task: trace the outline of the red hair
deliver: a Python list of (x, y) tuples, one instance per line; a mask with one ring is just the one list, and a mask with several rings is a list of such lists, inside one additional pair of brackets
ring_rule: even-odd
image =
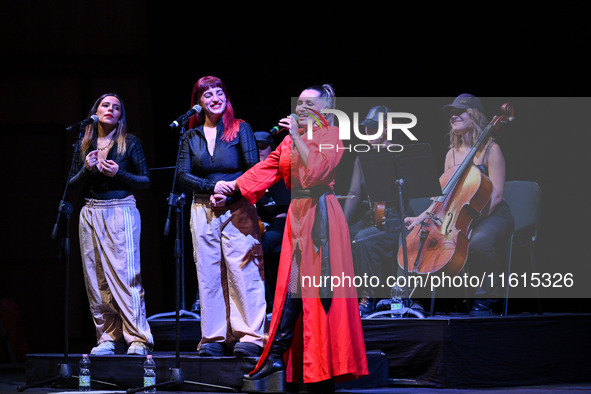
[[(243, 120), (235, 118), (233, 108), (230, 101), (226, 87), (219, 78), (212, 76), (206, 76), (199, 79), (195, 84), (192, 91), (191, 102), (191, 107), (199, 103), (199, 99), (204, 92), (212, 88), (221, 88), (226, 98), (226, 108), (222, 117), (222, 121), (224, 129), (221, 139), (227, 141), (231, 141), (235, 139), (238, 133), (240, 124)], [(203, 124), (205, 120), (205, 117), (202, 110), (197, 116), (190, 118), (189, 127), (191, 129)]]

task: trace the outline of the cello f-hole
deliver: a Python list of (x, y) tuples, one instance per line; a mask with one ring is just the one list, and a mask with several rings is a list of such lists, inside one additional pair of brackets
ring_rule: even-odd
[(451, 227), (453, 222), (453, 218), (454, 218), (453, 212), (449, 212), (446, 214), (446, 218), (444, 223), (443, 230), (442, 234), (450, 234), (452, 231)]

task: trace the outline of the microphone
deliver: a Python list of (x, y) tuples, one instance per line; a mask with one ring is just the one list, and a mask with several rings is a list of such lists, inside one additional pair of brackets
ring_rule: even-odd
[(197, 104), (196, 103), (189, 111), (182, 115), (174, 121), (168, 126), (171, 128), (175, 128), (187, 122), (189, 118), (190, 118), (194, 115), (201, 112), (202, 110), (201, 106)]
[(78, 127), (81, 128), (85, 127), (90, 124), (98, 122), (98, 118), (99, 119), (97, 115), (92, 115), (92, 116), (88, 118), (78, 122), (66, 128), (68, 132)]
[[(281, 128), (279, 126), (275, 126), (268, 132), (272, 135), (276, 134), (286, 129), (285, 127)], [(292, 113), (288, 116), (294, 118), (294, 119), (297, 124), (298, 119), (298, 115)]]

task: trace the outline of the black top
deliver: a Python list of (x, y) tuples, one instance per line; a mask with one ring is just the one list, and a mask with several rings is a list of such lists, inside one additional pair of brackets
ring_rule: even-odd
[[(148, 167), (140, 141), (136, 136), (129, 134), (126, 137), (126, 149), (125, 153), (121, 155), (117, 154), (118, 143), (114, 144), (107, 154), (107, 159), (115, 161), (119, 166), (118, 172), (112, 177), (107, 176), (98, 170), (95, 165), (91, 170), (87, 170), (84, 164), (84, 159), (77, 152), (73, 170), (74, 175), (68, 183), (76, 188), (81, 188), (83, 197), (103, 200), (114, 199), (122, 199), (132, 194), (132, 189), (147, 189), (150, 185), (150, 176)], [(96, 138), (92, 141), (90, 151), (97, 149), (97, 141)]]
[[(215, 185), (219, 181), (233, 181), (258, 162), (258, 151), (253, 131), (248, 123), (242, 122), (236, 138), (229, 142), (220, 139), (224, 129), (221, 120), (217, 126), (217, 131), (213, 157), (208, 151), (206, 138), (203, 133), (203, 125), (188, 131), (181, 147), (179, 160), (178, 177), (180, 184), (197, 194), (213, 194)], [(226, 206), (236, 201), (238, 194), (227, 199)]]
[(275, 216), (283, 213), (287, 213), (291, 200), (291, 191), (286, 188), (283, 178), (269, 188), (267, 192), (257, 202), (257, 211), (262, 221), (266, 222), (270, 222)]

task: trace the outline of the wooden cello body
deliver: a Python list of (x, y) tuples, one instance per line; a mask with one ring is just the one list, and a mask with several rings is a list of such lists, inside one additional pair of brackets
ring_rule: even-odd
[(508, 104), (503, 104), (502, 111), (508, 115), (497, 116), (489, 123), (459, 167), (450, 169), (441, 176), (439, 180), (442, 188), (443, 195), (436, 198), (428, 209), (428, 216), (421, 224), (414, 227), (406, 237), (406, 248), (400, 247), (398, 251), (398, 264), (404, 269), (404, 250), (406, 250), (408, 265), (408, 272), (424, 274), (437, 272), (441, 271), (449, 275), (457, 275), (463, 269), (468, 255), (470, 235), (473, 227), (482, 214), (488, 212), (493, 188), (491, 180), (477, 167), (473, 164), (473, 158), (482, 145), (488, 138), (492, 129), (498, 128), (501, 123), (505, 123), (513, 119), (513, 108)]

